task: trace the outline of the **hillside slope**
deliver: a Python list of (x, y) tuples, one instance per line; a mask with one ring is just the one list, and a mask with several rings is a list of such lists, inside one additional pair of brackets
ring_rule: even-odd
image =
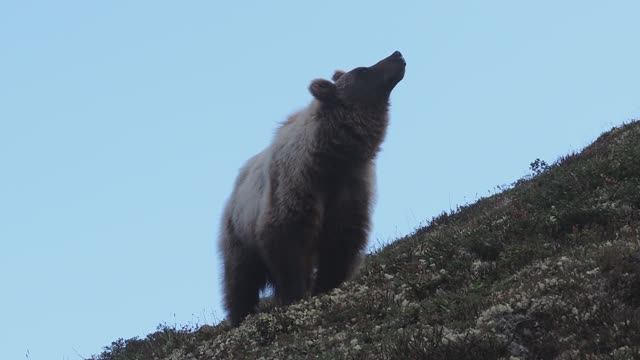
[(640, 122), (634, 122), (608, 131), (580, 153), (568, 156), (549, 167), (542, 163), (533, 163), (534, 176), (518, 181), (508, 190), (434, 219), (429, 225), (369, 256), (357, 278), (329, 294), (304, 301), (286, 308), (269, 307), (232, 330), (225, 325), (207, 326), (195, 331), (164, 329), (143, 339), (120, 340), (92, 359), (243, 359), (247, 358), (280, 359), (291, 358), (406, 359), (419, 358), (442, 359), (545, 358), (606, 358), (619, 359), (640, 358)]

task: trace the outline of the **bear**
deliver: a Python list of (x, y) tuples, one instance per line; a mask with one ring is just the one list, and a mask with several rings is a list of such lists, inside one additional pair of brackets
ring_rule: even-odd
[(352, 276), (360, 264), (368, 239), (375, 176), (374, 161), (386, 134), (390, 93), (404, 77), (406, 62), (399, 50), (369, 67), (358, 67), (348, 72), (336, 71), (331, 80), (314, 79), (308, 88), (314, 99), (306, 108), (290, 116), (278, 129), (270, 146), (248, 160), (240, 170), (222, 216), (219, 245), (223, 260), (224, 304), (233, 327), (239, 325), (246, 316), (255, 311), (261, 290), (271, 285), (277, 305), (286, 305), (311, 295), (328, 292)]

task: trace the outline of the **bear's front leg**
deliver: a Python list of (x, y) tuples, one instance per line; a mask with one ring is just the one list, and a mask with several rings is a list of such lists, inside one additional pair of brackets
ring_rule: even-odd
[(356, 178), (346, 180), (343, 188), (339, 191), (328, 201), (321, 233), (318, 242), (317, 274), (313, 289), (313, 295), (327, 292), (339, 286), (343, 281), (348, 280), (360, 264), (367, 241), (369, 228), (371, 190), (369, 184), (370, 180), (366, 177)]
[(310, 288), (310, 283), (313, 266), (313, 246), (318, 235), (319, 227), (318, 217), (319, 213), (305, 205), (306, 211), (286, 212), (286, 216), (272, 222), (264, 229), (262, 239), (264, 245), (263, 254), (275, 291), (275, 296), (280, 305), (287, 305), (303, 298)]
[(329, 231), (325, 232), (322, 240), (320, 246), (318, 258), (318, 270), (314, 285), (313, 295), (321, 294), (329, 291), (337, 287), (346, 280), (348, 280), (360, 264), (367, 238), (367, 226), (362, 223), (359, 225), (346, 225), (332, 227)]

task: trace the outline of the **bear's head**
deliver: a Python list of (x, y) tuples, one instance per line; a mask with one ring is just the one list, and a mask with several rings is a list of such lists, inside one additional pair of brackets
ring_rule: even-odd
[(348, 72), (336, 71), (332, 78), (333, 82), (323, 79), (317, 79), (312, 82), (309, 88), (312, 95), (320, 102), (326, 104), (347, 106), (351, 107), (368, 106), (379, 104), (387, 104), (391, 91), (404, 76), (406, 63), (400, 51), (396, 51), (388, 57), (369, 67), (358, 67)]

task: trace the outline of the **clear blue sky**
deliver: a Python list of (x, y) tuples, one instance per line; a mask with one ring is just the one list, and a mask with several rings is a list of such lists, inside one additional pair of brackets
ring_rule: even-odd
[(406, 77), (393, 92), (390, 129), (378, 163), (378, 197), (371, 243), (386, 242), (410, 231), (424, 220), (528, 174), (528, 164), (538, 157), (550, 162), (571, 151), (578, 150), (612, 126), (640, 116), (639, 26), (640, 1), (558, 1), (342, 2), (267, 2), (159, 1), (0, 1), (0, 332), (0, 359), (24, 359), (28, 350), (31, 359), (74, 359), (95, 354), (118, 337), (144, 336), (159, 324), (211, 323), (222, 318), (219, 261), (215, 246), (220, 213), (241, 163), (268, 144), (279, 121), (311, 100), (306, 87), (313, 78), (331, 76), (333, 69), (369, 65), (397, 49), (408, 59)]

